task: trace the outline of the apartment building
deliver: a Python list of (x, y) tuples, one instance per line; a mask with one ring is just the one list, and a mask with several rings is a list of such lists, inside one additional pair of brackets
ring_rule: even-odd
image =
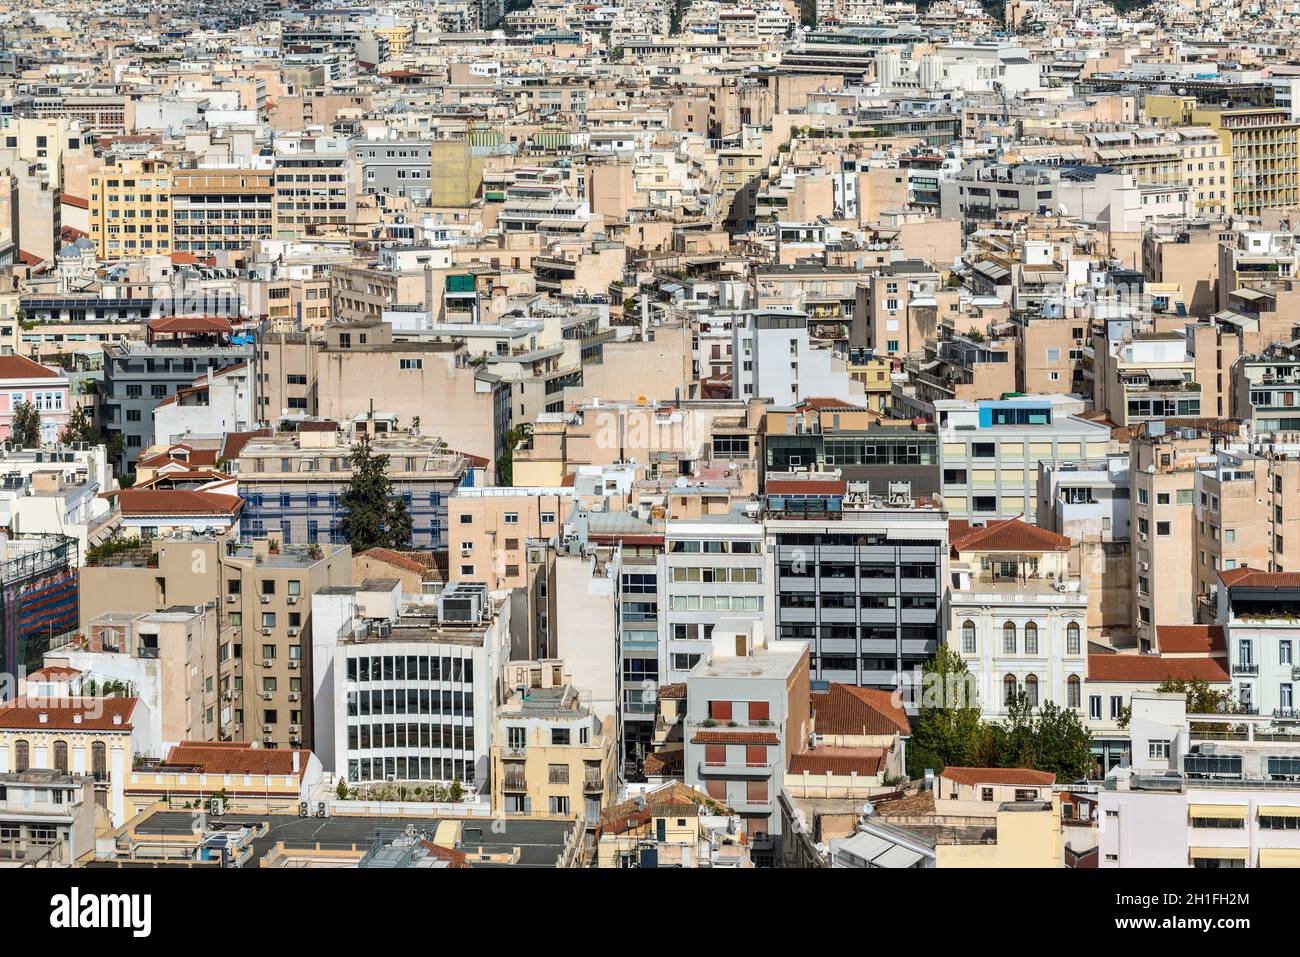
[(82, 688), (124, 687), (144, 704), (150, 739), (159, 741), (163, 751), (183, 741), (217, 741), (220, 734), (219, 714), (222, 700), (218, 687), (218, 632), (216, 602), (201, 606), (174, 606), (164, 611), (144, 613), (102, 613), (91, 619), (84, 630), (52, 643), (44, 658), (46, 669), (73, 669)]
[(58, 434), (66, 424), (72, 406), (68, 378), (62, 372), (18, 355), (0, 356), (0, 439), (7, 440), (13, 438), (12, 429), (13, 416), (20, 404), (31, 405), (40, 415), (41, 443), (52, 443), (57, 441)]
[(295, 238), (313, 234), (323, 228), (341, 229), (349, 220), (348, 212), (352, 186), (353, 166), (346, 141), (335, 137), (297, 137), (283, 141), (277, 140), (273, 176), (275, 199), (275, 235), (279, 238)]
[(767, 581), (774, 584), (764, 618), (764, 632), (775, 640), (799, 640), (809, 642), (811, 676), (815, 679), (860, 686), (893, 689), (901, 686), (904, 675), (922, 667), (943, 640), (943, 617), (948, 578), (948, 515), (932, 505), (902, 504), (868, 496), (837, 480), (807, 481), (768, 480), (764, 524)]
[(160, 745), (150, 734), (147, 709), (136, 697), (110, 698), (23, 698), (0, 710), (0, 775), (52, 771), (61, 776), (84, 776), (94, 782), (94, 803), (104, 810), (116, 827), (126, 821), (124, 792), (126, 778), (137, 757), (158, 755)]
[(507, 689), (506, 697), (497, 710), (492, 733), (492, 808), (531, 816), (576, 817), (585, 821), (588, 829), (597, 828), (602, 812), (618, 793), (619, 767), (617, 737), (612, 716), (601, 720), (581, 703), (579, 690), (569, 685), (556, 687)]
[(824, 396), (862, 405), (866, 396), (862, 383), (850, 376), (846, 360), (830, 349), (814, 346), (809, 336), (807, 314), (788, 310), (742, 312), (733, 323), (733, 399), (746, 400), (761, 398), (780, 404), (795, 404), (813, 395)]
[(972, 526), (962, 519), (950, 522), (952, 588), (950, 598), (948, 645), (964, 659), (976, 681), (982, 712), (988, 719), (1005, 719), (1008, 707), (1023, 693), (1028, 704), (1036, 709), (1049, 701), (1082, 714), (1087, 662), (1087, 592), (1069, 564), (1070, 539), (1015, 519)]
[(110, 155), (102, 168), (89, 175), (89, 215), (90, 239), (96, 244), (99, 259), (110, 262), (138, 256), (169, 255), (172, 251), (172, 169), (170, 163), (160, 158), (115, 158)]
[(205, 256), (221, 251), (246, 251), (251, 241), (273, 238), (276, 219), (275, 198), (276, 194), (275, 171), (269, 167), (264, 169), (250, 169), (207, 167), (173, 169), (171, 175), (171, 194), (173, 251)]
[(1225, 636), (1233, 685), (1233, 697), (1241, 711), (1287, 722), (1300, 718), (1300, 710), (1296, 703), (1295, 690), (1300, 684), (1300, 664), (1296, 660), (1300, 631), (1297, 615), (1300, 610), (1300, 587), (1292, 574), (1240, 567), (1219, 573), (1216, 593), (1217, 621)]
[(52, 769), (30, 768), (25, 770), (0, 773), (0, 867), (52, 867), (71, 868), (86, 855), (93, 852), (96, 833), (94, 777), (84, 772), (73, 774)]
[(686, 785), (737, 811), (749, 840), (755, 867), (774, 867), (782, 830), (782, 817), (776, 803), (789, 757), (804, 750), (811, 728), (809, 645), (801, 641), (758, 642), (739, 632), (724, 633), (715, 629), (713, 650), (698, 663), (686, 681), (687, 710), (684, 720), (684, 764)]
[(1063, 412), (1062, 404), (1050, 395), (1003, 400), (940, 404), (940, 462), (943, 504), (954, 518), (990, 519), (1023, 517), (1035, 521), (1039, 462), (1048, 460), (1061, 464), (1106, 456), (1110, 446), (1110, 427)]
[(936, 337), (940, 319), (957, 299), (955, 292), (944, 289), (941, 283), (941, 273), (924, 260), (900, 259), (892, 262), (858, 284), (850, 341), (853, 345), (872, 349), (878, 356), (899, 357), (920, 351), (928, 338)]
[(76, 628), (79, 600), (77, 567), (81, 559), (74, 539), (60, 534), (29, 538), (0, 537), (0, 593), (13, 613), (0, 617), (0, 673), (16, 676), (41, 668), (43, 654), (50, 643)]
[[(344, 514), (341, 510), (342, 498), (350, 487), (352, 438), (332, 427), (322, 432), (312, 429), (254, 437), (245, 444), (233, 466), (245, 504), (242, 521), (252, 537), (275, 536), (283, 543), (342, 543)], [(387, 457), (385, 473), (392, 484), (393, 495), (402, 499), (412, 522), (410, 548), (440, 551), (448, 547), (448, 502), (460, 486), (475, 479), (467, 457), (446, 450), (440, 439), (406, 432), (379, 432), (372, 439), (371, 455)]]
[(326, 545), (305, 546), (286, 545), (263, 538), (244, 545), (210, 535), (189, 534), (153, 539), (141, 548), (108, 556), (83, 568), (80, 573), (80, 608), (83, 632), (97, 615), (109, 612), (123, 614), (165, 611), (177, 605), (217, 605), (217, 687), (221, 701), (217, 719), (222, 740), (257, 741), (264, 747), (312, 747), (312, 698), (303, 692), (312, 687), (312, 597), (317, 590), (351, 583), (351, 547)]
[(228, 321), (205, 318), (152, 320), (154, 326), (167, 334), (154, 337), (152, 341), (114, 343), (105, 355), (104, 375), (97, 415), (108, 435), (122, 435), (123, 455), (113, 466), (123, 473), (131, 471), (141, 452), (156, 442), (153, 411), (161, 402), (190, 387), (196, 376), (250, 361), (254, 353), (251, 346), (233, 343)]
[(642, 796), (610, 807), (603, 811), (597, 837), (597, 867), (612, 869), (673, 867), (690, 868), (752, 868), (748, 843), (742, 838), (743, 824), (730, 808), (679, 782), (673, 781), (660, 786)]

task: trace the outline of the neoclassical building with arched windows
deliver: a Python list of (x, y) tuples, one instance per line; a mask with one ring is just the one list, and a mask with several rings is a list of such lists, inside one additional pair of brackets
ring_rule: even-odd
[(0, 708), (0, 772), (51, 769), (74, 775), (92, 775), (95, 783), (95, 801), (106, 811), (115, 827), (125, 820), (124, 788), (136, 755), (156, 754), (156, 742), (151, 741), (148, 710), (138, 698), (18, 698)]
[(1040, 706), (1050, 700), (1083, 713), (1087, 655), (1087, 594), (1079, 578), (1069, 570), (1070, 539), (1015, 519), (974, 525), (958, 519), (950, 522), (951, 562), (948, 645), (965, 660), (977, 683), (982, 713), (987, 719), (1004, 719), (1011, 696), (1023, 690), (1031, 705)]

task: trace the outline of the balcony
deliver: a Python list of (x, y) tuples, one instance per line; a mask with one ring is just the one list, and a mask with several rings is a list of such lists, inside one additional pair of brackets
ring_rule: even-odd
[(604, 780), (598, 776), (589, 776), (584, 777), (583, 786), (584, 793), (603, 793), (604, 789)]
[(523, 792), (527, 790), (526, 783), (526, 777), (521, 768), (519, 771), (507, 769), (503, 776), (503, 790), (511, 792)]
[(1238, 662), (1232, 664), (1232, 673), (1235, 675), (1258, 675), (1259, 671), (1259, 665), (1251, 662)]
[(701, 776), (716, 775), (755, 777), (767, 777), (771, 775), (774, 764), (772, 761), (754, 762), (742, 761), (732, 762), (728, 761), (714, 762), (703, 760), (699, 763), (698, 769)]

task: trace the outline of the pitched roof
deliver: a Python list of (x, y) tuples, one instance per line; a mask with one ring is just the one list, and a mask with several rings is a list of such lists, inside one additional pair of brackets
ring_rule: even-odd
[(1159, 655), (1129, 654), (1089, 654), (1088, 659), (1088, 672), (1087, 677), (1089, 681), (1129, 681), (1159, 684), (1167, 679), (1180, 680), (1204, 680), (1212, 683), (1229, 682), (1225, 661), (1221, 658), (1199, 657), (1166, 657)]
[(1054, 773), (1024, 768), (1000, 768), (954, 767), (948, 766), (938, 776), (959, 784), (971, 786), (984, 785), (1040, 786), (1052, 785), (1057, 779)]
[(254, 437), (266, 437), (272, 434), (270, 429), (261, 429), (252, 431), (227, 433), (220, 457), (228, 462), (238, 458), (243, 448)]
[(17, 730), (117, 731), (128, 732), (132, 729), (131, 718), (139, 702), (139, 698), (109, 698), (87, 697), (74, 699), (54, 699), (20, 698), (0, 711), (0, 729)]
[(954, 519), (949, 522), (950, 542), (954, 553), (965, 550), (1022, 552), (1069, 551), (1072, 541), (1067, 537), (1025, 522), (1019, 518), (991, 521), (982, 526), (972, 526), (966, 520)]
[(0, 357), (0, 379), (63, 378), (62, 374), (20, 355), (6, 355)]
[(1186, 654), (1191, 653), (1207, 654), (1211, 652), (1222, 652), (1226, 650), (1224, 630), (1220, 625), (1157, 625), (1156, 630), (1157, 646), (1162, 653)]
[(610, 806), (601, 812), (597, 836), (604, 833), (617, 834), (645, 824), (653, 817), (656, 809), (702, 807), (714, 813), (731, 814), (732, 809), (705, 794), (678, 781), (672, 781), (643, 794), (643, 800), (633, 799)]
[(155, 333), (173, 334), (192, 333), (207, 333), (230, 334), (233, 330), (230, 319), (222, 316), (165, 316), (148, 320), (148, 328)]
[(355, 558), (368, 558), (376, 561), (380, 561), (398, 568), (423, 574), (435, 567), (434, 559), (431, 553), (415, 551), (400, 551), (382, 547), (373, 547), (357, 554)]
[(1243, 566), (1234, 569), (1219, 571), (1220, 582), (1229, 587), (1274, 588), (1300, 588), (1300, 573), (1288, 572), (1268, 572), (1253, 568)]
[(667, 699), (674, 700), (683, 700), (686, 698), (687, 686), (684, 682), (677, 683), (663, 684), (658, 686), (658, 699), (663, 700)]
[(118, 492), (119, 507), (123, 515), (157, 515), (161, 514), (180, 515), (238, 514), (243, 505), (243, 500), (235, 495), (179, 489), (129, 488)]
[(792, 757), (790, 764), (790, 773), (797, 773), (872, 776), (878, 774), (884, 759), (884, 750), (879, 748), (818, 748)]
[(911, 735), (910, 725), (901, 704), (895, 702), (893, 691), (863, 688), (841, 684), (831, 684), (827, 692), (811, 694), (811, 701), (817, 733), (831, 735), (883, 735), (892, 734)]
[[(168, 765), (200, 768), (203, 773), (216, 774), (285, 775), (297, 774), (300, 779), (305, 775), (311, 752), (307, 749), (284, 749), (254, 748), (249, 742), (206, 742), (184, 741), (172, 747), (164, 764)], [(293, 768), (293, 757), (296, 752), (299, 759), (297, 773)]]

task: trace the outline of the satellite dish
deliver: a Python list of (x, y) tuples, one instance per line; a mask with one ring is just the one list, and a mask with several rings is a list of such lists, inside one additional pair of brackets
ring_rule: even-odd
[(874, 804), (868, 801), (862, 807), (862, 813), (863, 817), (870, 817), (874, 812)]
[(674, 482), (676, 488), (684, 488), (688, 487), (689, 483), (687, 478), (683, 476), (676, 479), (675, 484)]

